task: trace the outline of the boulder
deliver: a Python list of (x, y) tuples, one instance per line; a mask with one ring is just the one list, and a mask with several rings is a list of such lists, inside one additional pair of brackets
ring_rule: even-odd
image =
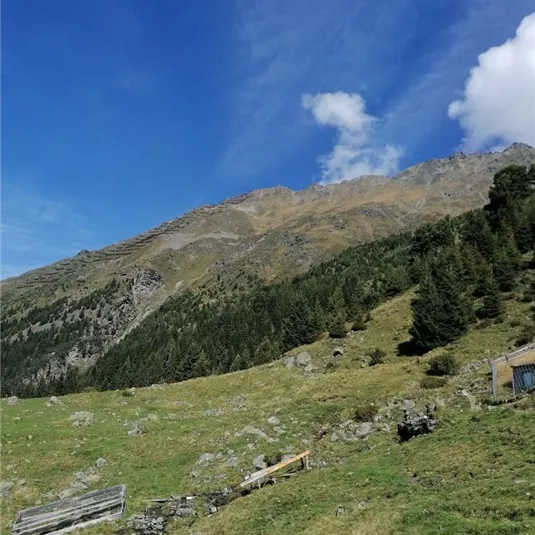
[(70, 418), (72, 425), (76, 427), (87, 426), (93, 422), (94, 418), (94, 413), (87, 411), (79, 411), (71, 414)]
[(62, 404), (61, 400), (57, 397), (56, 396), (52, 396), (49, 400), (48, 404), (58, 406), (62, 405)]
[(338, 346), (333, 349), (333, 357), (336, 358), (342, 357), (344, 353), (344, 349), (343, 348)]
[(282, 359), (283, 362), (287, 368), (291, 368), (295, 366), (296, 362), (295, 361), (295, 357), (291, 356), (287, 356)]
[(297, 366), (304, 368), (308, 365), (311, 364), (311, 357), (310, 353), (306, 352), (302, 352), (297, 356), (295, 361)]
[(107, 462), (104, 458), (100, 457), (99, 457), (95, 463), (98, 468), (101, 468), (107, 464)]
[(268, 418), (267, 421), (270, 424), (276, 426), (280, 425), (280, 421), (279, 420), (276, 416), (272, 416)]
[(17, 403), (19, 400), (20, 399), (16, 396), (12, 396), (7, 398), (6, 398), (5, 402), (9, 405), (13, 405)]
[(259, 455), (253, 459), (253, 463), (256, 469), (258, 470), (262, 470), (266, 468), (267, 468), (267, 464), (264, 459), (265, 459), (265, 455)]
[(429, 406), (428, 406), (425, 413), (417, 413), (413, 416), (409, 416), (408, 411), (404, 410), (404, 421), (397, 424), (397, 432), (402, 442), (407, 441), (416, 436), (423, 435), (433, 432), (436, 425), (436, 421), (430, 410)]
[(241, 394), (236, 396), (231, 399), (230, 404), (232, 411), (236, 412), (238, 411), (242, 411), (246, 410), (246, 400), (245, 395)]

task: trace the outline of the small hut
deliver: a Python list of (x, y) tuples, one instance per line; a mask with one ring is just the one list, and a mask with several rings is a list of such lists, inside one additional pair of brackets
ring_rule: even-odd
[(535, 363), (531, 363), (529, 364), (523, 364), (512, 366), (512, 379), (513, 393), (515, 396), (522, 392), (526, 392), (535, 389)]

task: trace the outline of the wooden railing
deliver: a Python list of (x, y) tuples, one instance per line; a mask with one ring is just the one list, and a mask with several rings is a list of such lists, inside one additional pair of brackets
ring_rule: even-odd
[(243, 481), (240, 485), (243, 488), (250, 486), (256, 482), (260, 486), (263, 479), (277, 471), (282, 469), (295, 462), (301, 460), (304, 469), (309, 469), (309, 457), (310, 453), (308, 450), (287, 460), (259, 471), (255, 472)]

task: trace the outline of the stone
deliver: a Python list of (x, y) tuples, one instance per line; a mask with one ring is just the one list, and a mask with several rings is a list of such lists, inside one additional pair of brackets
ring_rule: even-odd
[(107, 464), (107, 462), (104, 458), (100, 457), (99, 457), (96, 462), (96, 466), (99, 468), (101, 468)]
[(259, 455), (253, 459), (253, 463), (256, 469), (258, 470), (262, 470), (266, 468), (267, 468), (267, 464), (264, 459), (265, 459), (265, 455)]
[(14, 487), (14, 483), (10, 481), (0, 481), (0, 496), (4, 497), (8, 495), (13, 487)]
[(344, 350), (342, 347), (338, 346), (333, 349), (333, 357), (339, 357), (343, 356), (344, 352)]
[(291, 459), (295, 456), (292, 452), (291, 454), (286, 454), (282, 456), (281, 461), (281, 462), (285, 462)]
[(58, 494), (58, 497), (60, 500), (73, 496), (74, 492), (74, 490), (70, 487), (66, 489), (65, 489)]
[(71, 414), (70, 419), (72, 421), (72, 425), (76, 427), (87, 426), (93, 422), (94, 418), (94, 413), (87, 411), (79, 411)]
[(406, 409), (404, 412), (404, 421), (397, 424), (397, 432), (402, 442), (407, 441), (416, 436), (423, 435), (433, 432), (436, 425), (436, 421), (431, 412), (428, 405), (425, 413), (418, 413), (410, 417)]
[(150, 388), (155, 389), (160, 389), (164, 388), (164, 385), (160, 384), (152, 384), (150, 387)]
[(357, 509), (362, 510), (366, 508), (368, 504), (366, 501), (362, 501), (357, 504)]
[(230, 404), (232, 411), (236, 412), (238, 411), (242, 411), (246, 410), (246, 400), (245, 395), (241, 394), (236, 396), (231, 399)]
[(143, 431), (139, 425), (138, 423), (135, 423), (132, 428), (128, 431), (128, 436), (141, 436), (143, 435)]
[(341, 516), (345, 514), (345, 507), (343, 505), (339, 505), (336, 512), (336, 516)]
[(413, 399), (404, 399), (402, 405), (404, 410), (409, 411), (414, 410), (414, 409), (416, 405)]
[(267, 421), (270, 424), (276, 426), (280, 425), (280, 421), (279, 420), (276, 416), (272, 416), (268, 418)]
[(310, 364), (311, 364), (311, 357), (310, 353), (306, 352), (302, 352), (297, 356), (295, 361), (296, 365), (303, 368)]
[(246, 425), (239, 434), (240, 435), (248, 434), (257, 436), (258, 438), (267, 439), (268, 437), (266, 433), (265, 433), (261, 430), (260, 429), (250, 425)]
[(215, 408), (213, 409), (209, 409), (205, 410), (203, 414), (206, 416), (219, 416), (222, 414), (222, 410), (219, 408)]
[(295, 357), (291, 356), (287, 356), (282, 359), (283, 362), (287, 368), (291, 368), (295, 366), (296, 362), (295, 361)]
[(316, 367), (311, 363), (306, 366), (305, 367), (303, 371), (306, 376), (309, 376), (313, 374), (316, 369)]
[(202, 466), (204, 466), (212, 463), (215, 459), (215, 455), (211, 453), (205, 453), (201, 454), (197, 463), (198, 464)]
[(58, 406), (62, 405), (62, 401), (57, 397), (56, 396), (52, 396), (49, 400), (48, 404)]
[(16, 396), (13, 396), (6, 398), (5, 402), (9, 405), (15, 405), (19, 400), (20, 399)]

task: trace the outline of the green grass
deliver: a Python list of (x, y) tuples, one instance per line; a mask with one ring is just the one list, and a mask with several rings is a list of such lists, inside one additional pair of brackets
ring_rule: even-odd
[[(525, 315), (530, 305), (508, 300), (506, 321), (473, 331), (449, 349), (439, 349), (421, 358), (396, 357), (396, 345), (408, 337), (410, 292), (376, 309), (366, 330), (353, 333), (343, 341), (345, 354), (333, 367), (327, 367), (333, 348), (342, 342), (325, 338), (297, 352), (308, 349), (318, 370), (311, 378), (278, 362), (245, 371), (154, 388), (139, 389), (132, 398), (117, 392), (91, 392), (62, 397), (63, 405), (48, 407), (44, 399), (23, 400), (11, 407), (2, 402), (2, 481), (26, 480), (25, 493), (17, 489), (2, 501), (1, 530), (6, 534), (19, 509), (33, 505), (40, 498), (45, 504), (73, 482), (73, 473), (93, 465), (98, 457), (104, 457), (109, 463), (98, 471), (101, 479), (89, 489), (122, 483), (127, 484), (128, 515), (142, 510), (143, 500), (173, 493), (193, 493), (239, 483), (245, 472), (254, 470), (252, 459), (259, 454), (272, 455), (310, 449), (314, 468), (275, 486), (263, 488), (236, 500), (213, 516), (200, 518), (193, 522), (177, 521), (169, 527), (170, 533), (183, 534), (357, 534), (514, 534), (535, 532), (535, 415), (533, 406), (470, 411), (467, 399), (454, 393), (472, 382), (488, 383), (488, 367), (483, 366), (471, 375), (452, 377), (443, 388), (425, 389), (419, 387), (432, 354), (451, 350), (461, 364), (495, 356), (511, 348), (519, 328), (510, 326)], [(390, 433), (374, 432), (368, 440), (347, 443), (331, 442), (329, 434), (320, 440), (315, 438), (322, 423), (346, 421), (360, 407), (371, 402), (378, 406), (408, 395), (421, 407), (437, 399), (446, 403), (438, 412), (439, 426), (435, 433), (399, 445), (393, 424)], [(95, 413), (95, 421), (88, 427), (73, 428), (68, 416), (83, 409)], [(145, 434), (141, 437), (129, 437), (124, 422), (140, 420), (150, 414), (156, 416), (142, 424)], [(272, 442), (239, 433), (247, 424), (260, 428), (276, 441)], [(369, 351), (377, 347), (387, 352), (384, 363), (369, 368)], [(221, 453), (223, 457), (207, 468), (195, 463), (204, 452)], [(246, 410), (234, 412), (230, 402), (241, 393), (246, 401)], [(284, 433), (278, 435), (266, 419), (276, 413)], [(113, 533), (113, 526), (99, 525), (87, 533)], [(227, 465), (230, 448), (241, 462), (235, 467)], [(221, 416), (206, 416), (205, 410), (221, 408)], [(340, 503), (346, 508), (343, 516), (334, 515)]]

